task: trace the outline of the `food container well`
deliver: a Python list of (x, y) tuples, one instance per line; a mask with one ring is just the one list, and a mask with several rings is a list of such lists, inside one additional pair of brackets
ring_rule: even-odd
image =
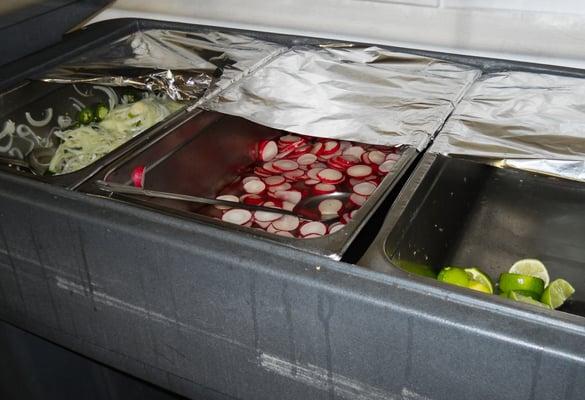
[[(136, 154), (126, 156), (109, 168), (104, 181), (132, 186), (137, 169), (144, 169), (143, 189), (213, 198), (222, 195), (237, 195), (236, 200), (259, 205), (271, 202), (267, 205), (284, 208), (298, 202), (297, 194), (304, 199), (333, 190), (350, 195), (342, 201), (342, 209), (332, 211), (339, 214), (338, 227), (334, 228), (334, 222), (325, 224), (326, 232), (321, 232), (319, 223), (303, 228), (303, 221), (284, 228), (270, 218), (266, 221), (241, 221), (246, 227), (223, 221), (226, 210), (182, 201), (121, 194), (114, 197), (160, 210), (218, 224), (228, 229), (237, 229), (294, 247), (336, 258), (340, 257), (416, 157), (418, 151), (409, 147), (383, 147), (293, 135), (257, 124), (242, 118), (201, 110), (162, 138)], [(319, 168), (340, 176), (343, 182), (333, 182), (311, 176), (310, 170)], [(278, 154), (273, 158), (263, 159), (262, 146), (271, 142)], [(260, 194), (243, 186), (251, 177), (256, 177), (262, 186)], [(304, 154), (318, 153), (315, 147), (330, 146), (330, 154), (300, 158)], [(357, 168), (339, 165), (334, 158), (344, 154)], [(366, 156), (346, 156), (349, 150), (372, 154), (372, 160), (361, 161)], [(308, 217), (317, 220), (321, 218), (317, 204), (312, 207), (316, 214)], [(294, 171), (277, 171), (283, 160), (285, 169), (294, 164)], [(362, 175), (360, 169), (368, 169), (368, 175), (352, 177), (355, 171)], [(374, 191), (363, 196), (356, 195), (361, 189)], [(314, 158), (310, 165), (299, 165), (307, 158)], [(362, 182), (372, 182), (358, 186)], [(386, 159), (392, 160), (385, 164)]]
[[(585, 280), (582, 275), (585, 268), (585, 220), (583, 216), (583, 205), (585, 201), (585, 185), (578, 182), (516, 170), (499, 168), (466, 160), (426, 154), (398, 197), (379, 234), (359, 263), (364, 267), (390, 274), (408, 275), (417, 280), (436, 285), (434, 279), (417, 275), (429, 269), (435, 272), (446, 266), (479, 267), (495, 280), (518, 260), (528, 258), (539, 259), (545, 264), (552, 279), (562, 278), (570, 282), (577, 291), (560, 310), (585, 316)], [(500, 301), (498, 296), (493, 296), (494, 301)]]

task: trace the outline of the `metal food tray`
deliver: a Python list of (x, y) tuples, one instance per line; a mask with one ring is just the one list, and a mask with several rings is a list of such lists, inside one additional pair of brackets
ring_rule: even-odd
[[(585, 184), (517, 170), (503, 169), (462, 159), (426, 154), (401, 192), (375, 240), (358, 264), (383, 273), (405, 276), (443, 289), (461, 291), (467, 294), (477, 293), (468, 290), (442, 284), (430, 278), (405, 271), (429, 268), (436, 272), (444, 266), (478, 266), (495, 280), (516, 261), (524, 258), (538, 258), (547, 266), (552, 279), (565, 278), (575, 287), (576, 293), (560, 310), (585, 316), (585, 281), (582, 276), (585, 266), (585, 221), (583, 209), (585, 202)], [(490, 299), (497, 302), (508, 302), (493, 294)]]
[[(33, 127), (35, 134), (43, 140), (49, 137), (51, 129), (57, 128), (57, 115), (68, 115), (74, 122), (78, 111), (74, 108), (72, 98), (82, 101), (85, 106), (91, 106), (97, 103), (108, 104), (108, 97), (103, 91), (92, 89), (93, 85), (87, 84), (54, 84), (35, 81), (27, 81), (13, 89), (0, 94), (0, 121), (12, 120), (16, 125), (23, 124), (28, 124), (24, 113), (29, 112), (34, 119), (42, 119), (47, 108), (52, 108), (53, 116), (50, 123), (42, 127)], [(185, 111), (179, 110), (170, 115), (162, 121), (147, 129), (98, 160), (87, 166), (77, 171), (65, 174), (55, 175), (37, 175), (23, 169), (18, 169), (9, 166), (5, 163), (0, 163), (0, 169), (5, 170), (35, 179), (73, 189), (89, 179), (105, 166), (115, 159), (143, 143), (151, 140), (165, 128), (173, 124)], [(24, 153), (33, 140), (29, 137), (22, 138), (16, 135), (12, 147)], [(111, 87), (119, 97), (128, 89), (121, 87)], [(84, 97), (77, 92), (78, 90), (89, 95)], [(36, 142), (35, 148), (42, 147)], [(133, 89), (137, 93), (141, 92)]]
[[(207, 197), (216, 197), (219, 190), (239, 176), (241, 171), (254, 162), (252, 150), (258, 141), (275, 137), (283, 131), (262, 126), (242, 118), (206, 111), (199, 111), (194, 115), (166, 133), (162, 139), (127, 155), (106, 170), (104, 180), (121, 184), (131, 185), (131, 175), (134, 168), (141, 165), (146, 166), (146, 180), (148, 188), (161, 191)], [(387, 195), (394, 187), (415, 159), (418, 153), (414, 148), (407, 147), (403, 151), (393, 170), (384, 178), (377, 189), (344, 228), (334, 233), (318, 238), (307, 239), (289, 238), (227, 223), (196, 212), (201, 207), (195, 204), (165, 199), (145, 198), (129, 195), (115, 195), (118, 199), (166, 212), (220, 225), (226, 229), (232, 229), (274, 241), (288, 246), (339, 259)]]

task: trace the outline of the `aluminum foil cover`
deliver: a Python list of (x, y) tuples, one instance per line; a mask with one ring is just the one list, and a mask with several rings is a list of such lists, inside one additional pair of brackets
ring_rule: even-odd
[(516, 71), (488, 74), (480, 78), (465, 95), (435, 140), (430, 152), (446, 155), (496, 160), (500, 160), (496, 165), (516, 168), (579, 180), (585, 180), (585, 79), (545, 74), (539, 74)]
[(375, 47), (334, 46), (318, 48), (293, 48), (204, 104), (205, 108), (246, 118), (260, 124), (301, 134), (357, 141), (371, 144), (390, 145), (408, 144), (422, 149), (439, 129), (469, 86), (479, 75), (479, 71), (473, 68), (421, 56), (398, 53)]
[(80, 56), (56, 68), (41, 78), (43, 81), (62, 83), (90, 83), (114, 86), (130, 86), (140, 89), (167, 93), (173, 100), (190, 100), (199, 98), (210, 87), (224, 88), (254, 67), (284, 49), (280, 45), (240, 35), (214, 31), (208, 32), (189, 32), (169, 30), (146, 30), (133, 33), (107, 45), (85, 52)]

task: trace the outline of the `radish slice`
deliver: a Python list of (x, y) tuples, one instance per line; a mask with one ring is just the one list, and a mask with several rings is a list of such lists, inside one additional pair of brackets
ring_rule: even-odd
[(336, 199), (327, 199), (320, 202), (318, 208), (321, 215), (337, 215), (342, 208), (343, 204), (340, 200)]
[(387, 155), (385, 159), (387, 160), (391, 160), (398, 161), (396, 160), (400, 159), (400, 154), (395, 153), (391, 153)]
[(242, 209), (231, 209), (224, 213), (222, 217), (223, 221), (239, 225), (243, 225), (251, 221), (252, 217), (252, 213), (250, 211)]
[(349, 214), (349, 218), (352, 219), (354, 218), (356, 213), (358, 210), (357, 208), (356, 210), (352, 210)]
[(288, 190), (284, 191), (279, 191), (275, 192), (275, 197), (284, 201), (287, 201), (295, 204), (299, 203), (302, 198), (302, 196), (301, 192), (294, 190)]
[(344, 213), (340, 218), (342, 223), (347, 224), (350, 222), (351, 218), (349, 213)]
[(276, 143), (274, 141), (270, 140), (270, 141), (265, 140), (260, 142), (259, 147), (260, 160), (264, 162), (266, 162), (272, 160), (278, 153), (278, 147)]
[(345, 226), (346, 225), (340, 222), (337, 222), (329, 226), (328, 231), (329, 234), (332, 234), (344, 228)]
[(366, 152), (361, 155), (361, 161), (365, 164), (373, 164), (373, 163), (369, 158), (369, 154), (370, 153)]
[(377, 186), (371, 182), (363, 182), (353, 186), (353, 191), (357, 194), (363, 196), (368, 196), (372, 194), (375, 190)]
[(309, 153), (301, 155), (297, 160), (297, 163), (300, 165), (309, 165), (317, 161), (317, 156), (316, 156), (313, 154)]
[(356, 178), (369, 176), (372, 172), (372, 168), (370, 166), (359, 164), (361, 165), (356, 165), (348, 168), (346, 172), (350, 176)]
[(141, 188), (144, 186), (145, 170), (145, 166), (136, 166), (132, 171), (131, 175), (131, 179), (135, 187)]
[(263, 229), (267, 229), (271, 224), (273, 222), (267, 221), (269, 222), (257, 221), (259, 220), (254, 220), (254, 223), (259, 226), (259, 227)]
[(249, 177), (245, 177), (242, 181), (243, 186), (244, 185), (249, 182), (253, 180), (259, 180), (261, 179), (257, 176), (247, 176)]
[(240, 197), (240, 201), (243, 203), (251, 205), (261, 205), (264, 201), (264, 199), (256, 194), (246, 194), (241, 196)]
[(378, 165), (382, 164), (385, 160), (386, 155), (382, 152), (377, 150), (375, 150), (368, 153), (368, 157), (371, 162), (377, 165)]
[(305, 173), (303, 170), (297, 169), (295, 170), (286, 172), (283, 174), (285, 178), (290, 180), (293, 181), (301, 180), (305, 178)]
[(262, 204), (262, 206), (266, 207), (277, 208), (283, 208), (283, 202), (279, 199), (275, 199), (272, 201), (267, 201)]
[(339, 171), (334, 169), (328, 168), (327, 168), (318, 172), (317, 177), (322, 181), (325, 183), (335, 183), (340, 182), (344, 178), (342, 173)]
[(257, 176), (262, 177), (267, 177), (272, 175), (272, 172), (268, 171), (265, 169), (261, 167), (255, 167), (254, 172)]
[(311, 150), (311, 153), (317, 155), (321, 152), (323, 147), (323, 143), (321, 142), (319, 142), (315, 144)]
[(298, 217), (289, 215), (285, 215), (280, 218), (272, 223), (273, 227), (277, 230), (286, 231), (292, 231), (298, 228), (300, 221)]
[(318, 175), (324, 168), (313, 168), (307, 171), (307, 177), (314, 180), (319, 180)]
[(358, 158), (356, 159), (360, 159), (362, 154), (366, 151), (365, 150), (364, 148), (360, 146), (353, 146), (343, 151), (343, 155), (346, 156), (352, 156)]
[(297, 156), (305, 154), (309, 152), (312, 148), (313, 147), (309, 144), (305, 144), (303, 145), (298, 147), (293, 151), (293, 155)]
[(266, 231), (269, 233), (273, 233), (273, 234), (279, 231), (275, 228), (274, 227), (272, 223), (266, 228)]
[(317, 238), (324, 236), (316, 233), (311, 233), (313, 234), (309, 234), (301, 237), (304, 239)]
[(320, 222), (316, 221), (310, 221), (312, 222), (307, 222), (300, 226), (300, 233), (304, 238), (308, 235), (315, 234), (322, 236), (327, 232), (327, 228), (326, 225)]
[(387, 160), (380, 165), (378, 169), (380, 173), (385, 174), (389, 173), (392, 169), (396, 162), (396, 161), (389, 159), (391, 160)]
[(269, 186), (277, 186), (282, 184), (285, 183), (285, 178), (284, 176), (276, 175), (276, 176), (265, 177), (264, 182)]
[(281, 172), (281, 170), (276, 169), (274, 166), (273, 162), (268, 162), (263, 165), (263, 168), (271, 174), (280, 174)]
[[(215, 198), (219, 200), (230, 201), (235, 203), (239, 203), (240, 199), (237, 196), (233, 195), (221, 195)], [(214, 207), (220, 210), (226, 210), (232, 207), (225, 205), (214, 205)]]
[(316, 179), (309, 179), (304, 181), (305, 185), (309, 186), (313, 186), (318, 184), (322, 182), (321, 181)]
[(244, 184), (244, 189), (247, 193), (254, 194), (258, 194), (262, 192), (266, 189), (266, 184), (260, 180), (252, 180)]
[(294, 135), (284, 135), (286, 136), (281, 136), (279, 139), (280, 142), (288, 144), (295, 143), (300, 141), (302, 142), (306, 141), (304, 139), (298, 136)]
[(352, 193), (349, 198), (349, 201), (356, 205), (360, 207), (366, 202), (367, 198), (368, 197), (364, 196), (354, 193)]
[(320, 183), (315, 185), (313, 189), (313, 193), (316, 195), (320, 195), (327, 194), (335, 192), (336, 188), (336, 186), (331, 184)]
[(278, 160), (273, 163), (273, 166), (276, 170), (286, 172), (286, 171), (290, 171), (298, 169), (299, 166), (297, 162), (290, 160)]
[(284, 191), (289, 190), (293, 187), (292, 186), (290, 183), (286, 182), (280, 185), (270, 186), (269, 185), (268, 191), (274, 193), (278, 191)]
[(334, 153), (340, 149), (340, 143), (336, 141), (326, 141), (321, 149), (319, 154), (324, 155), (330, 155)]
[(255, 211), (254, 213), (254, 217), (255, 221), (264, 222), (272, 222), (282, 217), (282, 214), (274, 213), (266, 211)]
[(290, 232), (281, 230), (282, 231), (276, 231), (275, 234), (280, 236), (294, 238), (294, 235), (291, 233)]
[(295, 209), (296, 204), (288, 201), (283, 201), (282, 203), (282, 207), (284, 210), (293, 211), (294, 207)]

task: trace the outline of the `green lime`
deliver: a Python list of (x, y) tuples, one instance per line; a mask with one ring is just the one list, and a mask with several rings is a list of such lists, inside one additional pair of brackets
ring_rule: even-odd
[(468, 286), (469, 289), (489, 294), (493, 294), (493, 291), (487, 286), (480, 282), (474, 281), (470, 281), (469, 285)]
[(563, 279), (556, 279), (545, 289), (541, 299), (542, 302), (550, 306), (555, 309), (561, 306), (575, 291), (575, 290), (568, 282)]
[(439, 273), (437, 277), (439, 281), (458, 286), (464, 287), (468, 287), (469, 283), (469, 277), (465, 270), (461, 268), (457, 267), (444, 267)]
[[(481, 283), (481, 284), (489, 289), (486, 293), (494, 294), (493, 284), (489, 276), (479, 269), (480, 268), (466, 268), (465, 271), (467, 273), (471, 280)], [(477, 288), (473, 290), (478, 290)], [(482, 291), (484, 290), (479, 290)]]
[(518, 261), (512, 266), (508, 272), (516, 274), (531, 276), (539, 278), (544, 281), (544, 286), (547, 287), (550, 280), (548, 272), (546, 268), (542, 262), (536, 259), (524, 259)]
[(534, 299), (530, 296), (526, 296), (516, 291), (511, 291), (508, 296), (508, 298), (517, 301), (533, 305), (544, 308), (551, 309), (551, 306)]
[(536, 277), (525, 275), (510, 273), (501, 273), (499, 280), (499, 289), (503, 292), (520, 291), (533, 293), (536, 298), (540, 298), (544, 290), (544, 281), (541, 279)]
[(422, 264), (418, 264), (418, 263), (405, 260), (394, 260), (394, 262), (397, 266), (406, 271), (417, 275), (429, 277), (436, 278), (437, 276), (436, 272), (429, 266)]

